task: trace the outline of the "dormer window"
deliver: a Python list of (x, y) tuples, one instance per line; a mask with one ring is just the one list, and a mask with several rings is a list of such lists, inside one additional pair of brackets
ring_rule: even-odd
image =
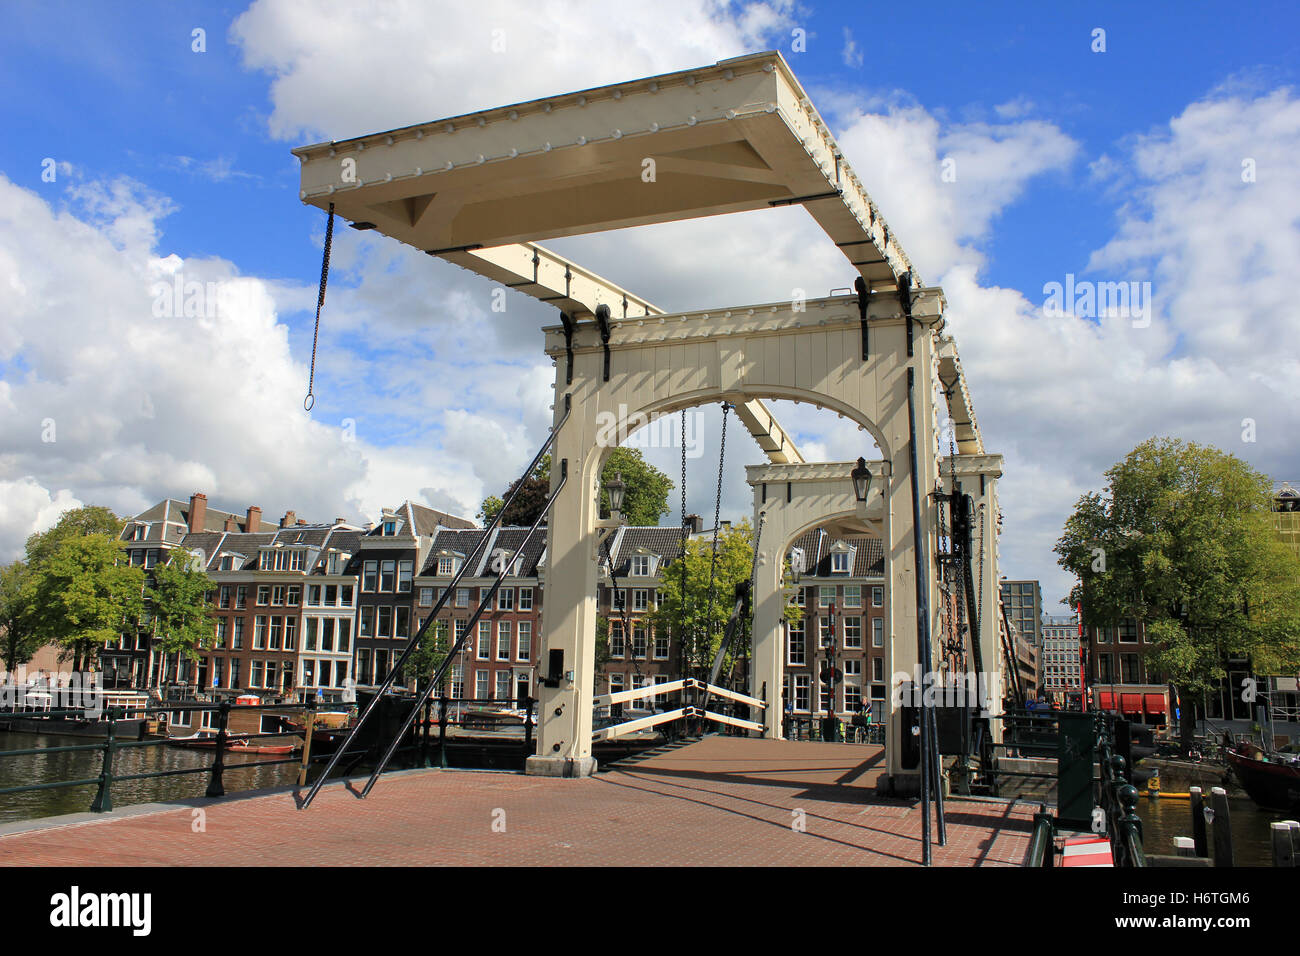
[(455, 562), (453, 557), (449, 556), (440, 556), (438, 560), (437, 569), (438, 576), (452, 576), (455, 572)]
[(234, 555), (222, 555), (220, 559), (219, 568), (222, 571), (228, 571), (235, 570)]
[(143, 524), (137, 524), (133, 526), (132, 539), (137, 541), (144, 540), (147, 534), (147, 526)]
[(393, 536), (396, 534), (397, 524), (396, 519), (386, 518), (382, 524), (381, 534), (384, 536)]
[(849, 569), (849, 555), (846, 551), (832, 554), (832, 573), (848, 573)]
[(650, 557), (647, 555), (633, 555), (631, 559), (631, 565), (630, 572), (631, 576), (646, 577), (650, 575)]

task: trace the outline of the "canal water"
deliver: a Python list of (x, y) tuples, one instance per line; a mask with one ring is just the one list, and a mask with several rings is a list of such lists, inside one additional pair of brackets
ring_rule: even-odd
[[(102, 750), (0, 757), (0, 789), (63, 780), (98, 778), (102, 767)], [(94, 785), (0, 795), (0, 824), (89, 810), (98, 788)], [(210, 777), (206, 771), (166, 777), (115, 782), (110, 790), (114, 808), (137, 804), (205, 796)], [(114, 750), (113, 775), (212, 767), (213, 752), (159, 745)], [(227, 793), (294, 784), (298, 763), (241, 769), (239, 765), (286, 758), (274, 755), (226, 753), (223, 783)], [(94, 738), (61, 735), (0, 732), (0, 751), (95, 744)]]
[[(1233, 838), (1233, 855), (1237, 866), (1272, 866), (1270, 823), (1292, 818), (1294, 814), (1260, 809), (1248, 798), (1231, 798), (1229, 802), (1230, 827)], [(1188, 800), (1142, 797), (1136, 810), (1143, 823), (1144, 852), (1161, 855), (1175, 855), (1174, 837), (1193, 837), (1190, 805)], [(1207, 840), (1210, 856), (1214, 857), (1213, 824), (1207, 827)]]

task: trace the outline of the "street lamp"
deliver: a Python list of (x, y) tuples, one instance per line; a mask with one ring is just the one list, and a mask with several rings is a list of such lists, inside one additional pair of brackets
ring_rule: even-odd
[(618, 518), (621, 513), (626, 491), (626, 486), (621, 477), (621, 472), (616, 472), (615, 478), (607, 483), (606, 487), (609, 497), (611, 517)]
[(871, 474), (863, 457), (859, 457), (856, 467), (852, 469), (851, 473), (856, 499), (860, 503), (866, 501), (869, 493), (871, 481)]

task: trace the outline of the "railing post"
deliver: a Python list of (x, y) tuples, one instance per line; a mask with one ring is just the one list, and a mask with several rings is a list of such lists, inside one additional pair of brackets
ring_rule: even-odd
[(1211, 796), (1213, 812), (1215, 857), (1214, 863), (1215, 867), (1234, 867), (1234, 861), (1229, 809), (1226, 790), (1220, 787), (1212, 787)]
[(218, 714), (218, 732), (216, 736), (215, 754), (210, 781), (205, 795), (210, 798), (225, 796), (223, 783), (224, 765), (224, 756), (226, 747), (228, 722), (231, 705), (229, 701), (223, 701), (219, 703)]
[(525, 759), (533, 755), (533, 745), (534, 730), (533, 705), (537, 702), (530, 695), (526, 701), (525, 707), (526, 711), (525, 718), (525, 732), (524, 755)]
[(1292, 868), (1296, 866), (1295, 848), (1293, 844), (1293, 832), (1294, 821), (1283, 821), (1270, 823), (1272, 843), (1272, 858), (1274, 867)]
[(443, 769), (447, 768), (446, 751), (446, 745), (448, 721), (448, 698), (444, 692), (440, 697), (439, 738), (439, 767)]
[(1139, 797), (1137, 788), (1130, 784), (1126, 783), (1120, 788), (1118, 796), (1124, 811), (1119, 824), (1123, 835), (1124, 853), (1124, 865), (1131, 867), (1142, 867), (1146, 866), (1143, 842), (1143, 829), (1141, 820), (1135, 810)]
[(316, 716), (315, 699), (309, 699), (305, 720), (305, 735), (300, 768), (298, 776), (298, 786), (301, 787), (305, 785), (309, 767), (310, 754)]
[(1198, 786), (1190, 786), (1189, 791), (1193, 840), (1196, 857), (1205, 858), (1209, 856), (1205, 811), (1202, 793), (1202, 789)]
[(424, 702), (424, 714), (421, 724), (420, 747), (420, 767), (426, 769), (430, 768), (429, 753), (429, 740), (431, 728), (432, 697)]
[(113, 809), (111, 795), (112, 773), (112, 762), (115, 743), (115, 715), (110, 714), (106, 733), (106, 740), (103, 750), (103, 760), (97, 793), (90, 808), (91, 812), (108, 812)]

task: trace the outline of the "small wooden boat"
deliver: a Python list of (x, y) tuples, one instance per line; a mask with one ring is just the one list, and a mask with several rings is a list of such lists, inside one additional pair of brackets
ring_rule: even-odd
[[(245, 735), (228, 735), (225, 744), (225, 749), (230, 752), (275, 755), (289, 755), (295, 752), (297, 748), (290, 744), (260, 744)], [(190, 749), (215, 749), (217, 745), (216, 735), (196, 735), (184, 737), (171, 737), (166, 740), (167, 745)]]
[(1257, 751), (1250, 754), (1228, 748), (1225, 752), (1229, 764), (1246, 792), (1257, 805), (1265, 809), (1287, 810), (1300, 809), (1300, 763), (1291, 762), (1292, 756), (1279, 754), (1267, 755)]

